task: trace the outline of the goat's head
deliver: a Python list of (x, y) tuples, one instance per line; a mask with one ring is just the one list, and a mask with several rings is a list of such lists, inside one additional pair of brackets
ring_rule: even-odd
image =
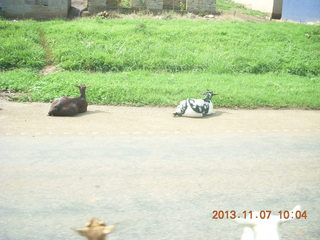
[(48, 116), (52, 116), (56, 114), (58, 111), (58, 107), (56, 106), (52, 107), (51, 107), (48, 113)]
[(105, 223), (105, 222), (96, 218), (92, 218), (85, 226), (86, 227), (74, 229), (72, 229), (76, 232), (85, 237), (89, 240), (99, 240), (106, 239), (106, 236), (112, 232), (113, 230), (114, 232), (115, 227), (114, 225), (108, 226)]
[(206, 90), (208, 91), (202, 94), (206, 97), (204, 98), (211, 99), (214, 95), (218, 95), (209, 90)]
[(86, 225), (86, 227), (93, 227), (102, 226), (106, 226), (105, 222), (101, 220), (96, 218), (92, 218)]
[(75, 85), (75, 87), (79, 88), (80, 90), (83, 89), (87, 89), (85, 88), (89, 87), (84, 84), (79, 84), (81, 85)]
[(279, 240), (280, 238), (278, 231), (280, 225), (285, 222), (292, 220), (295, 216), (296, 212), (300, 210), (300, 206), (298, 204), (294, 209), (290, 211), (290, 217), (287, 219), (281, 219), (280, 216), (276, 215), (272, 215), (267, 219), (261, 219), (260, 216), (260, 212), (253, 212), (252, 217), (253, 218), (240, 218), (236, 219), (236, 221), (245, 227), (249, 228), (253, 231), (250, 232), (246, 231), (244, 231), (241, 239), (244, 240), (271, 240), (269, 239), (275, 240)]

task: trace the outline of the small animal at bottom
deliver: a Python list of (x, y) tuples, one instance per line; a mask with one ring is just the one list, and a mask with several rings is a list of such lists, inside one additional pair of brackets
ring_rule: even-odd
[(184, 100), (180, 102), (176, 109), (176, 111), (172, 114), (175, 116), (196, 117), (202, 117), (213, 114), (213, 105), (211, 100), (214, 95), (218, 95), (210, 91), (208, 91), (204, 93), (205, 98), (203, 99), (193, 99), (189, 98)]
[(78, 113), (82, 113), (87, 111), (87, 108), (88, 104), (86, 100), (86, 85), (82, 84), (78, 86), (74, 86), (80, 89), (80, 97), (74, 98), (66, 97), (62, 97), (54, 100), (52, 103), (48, 113), (49, 116), (73, 116), (77, 114)]
[(244, 229), (240, 240), (280, 240), (279, 230), (279, 226), (283, 223), (291, 220), (295, 218), (297, 212), (301, 209), (298, 204), (294, 209), (290, 211), (290, 216), (286, 219), (282, 219), (277, 215), (270, 215), (270, 217), (263, 219), (260, 218), (260, 212), (253, 212), (251, 218), (236, 218), (236, 222), (237, 222), (244, 226)]
[(85, 237), (89, 240), (107, 240), (107, 235), (114, 231), (115, 227), (114, 225), (107, 226), (104, 221), (100, 220), (96, 218), (92, 218), (85, 226), (84, 228), (72, 229), (76, 232)]

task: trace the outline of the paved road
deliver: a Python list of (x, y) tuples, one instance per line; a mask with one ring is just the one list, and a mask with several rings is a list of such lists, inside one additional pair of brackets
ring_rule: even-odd
[[(0, 106), (0, 148), (1, 158), (0, 179), (0, 225), (1, 239), (17, 240), (56, 239), (82, 239), (69, 229), (81, 226), (91, 217), (98, 217), (110, 224), (118, 222), (118, 229), (110, 236), (110, 240), (161, 239), (193, 240), (222, 239), (240, 239), (241, 227), (231, 220), (211, 220), (211, 211), (216, 209), (241, 211), (246, 210), (289, 210), (299, 203), (308, 212), (308, 218), (293, 221), (282, 226), (283, 239), (298, 240), (316, 240), (320, 237), (319, 220), (320, 148), (319, 111), (279, 111), (263, 110), (251, 111), (219, 110), (220, 114), (204, 119), (155, 119), (148, 130), (148, 116), (165, 116), (173, 109), (120, 108), (93, 106), (92, 111), (100, 110), (97, 114), (88, 114), (73, 118), (56, 118), (42, 117), (47, 104), (15, 104), (5, 103)], [(59, 122), (60, 130), (51, 137), (46, 121)], [(104, 116), (109, 116), (109, 121), (98, 122)], [(95, 125), (106, 131), (96, 133)], [(138, 126), (131, 121), (135, 113)], [(26, 116), (21, 113), (26, 108), (30, 111)], [(77, 123), (75, 127), (67, 128), (73, 121)], [(122, 135), (116, 135), (116, 130), (123, 130)], [(79, 136), (78, 131), (83, 128), (83, 136)], [(205, 132), (200, 126), (209, 127)], [(177, 132), (171, 132), (177, 127)], [(116, 129), (112, 130), (112, 123)]]

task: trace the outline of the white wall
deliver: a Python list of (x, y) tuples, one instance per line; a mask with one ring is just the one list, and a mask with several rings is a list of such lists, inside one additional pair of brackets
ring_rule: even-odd
[(264, 12), (271, 14), (273, 10), (273, 8), (274, 0), (234, 0), (234, 2), (240, 3), (245, 5), (247, 8)]

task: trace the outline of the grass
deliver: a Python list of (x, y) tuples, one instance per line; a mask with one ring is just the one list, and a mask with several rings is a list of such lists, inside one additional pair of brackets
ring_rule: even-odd
[[(127, 19), (105, 20), (95, 18), (72, 21), (55, 20), (46, 22), (24, 21), (13, 22), (0, 19), (0, 89), (27, 92), (29, 97), (21, 97), (21, 100), (42, 101), (47, 102), (62, 95), (77, 96), (78, 92), (72, 86), (76, 83), (88, 83), (88, 100), (92, 103), (105, 104), (150, 105), (173, 106), (186, 97), (199, 98), (204, 90), (211, 89), (219, 94), (214, 101), (217, 107), (287, 107), (320, 109), (320, 27), (285, 23), (253, 23), (176, 20)], [(40, 76), (39, 71), (43, 66), (54, 63), (61, 69), (61, 72), (46, 76)]]
[(59, 66), (66, 70), (107, 71), (128, 71), (139, 70), (175, 72), (186, 71), (209, 71), (215, 73), (251, 73), (284, 72), (302, 76), (320, 74), (320, 47), (319, 40), (313, 37), (308, 38), (304, 35), (317, 30), (315, 26), (269, 23), (264, 24), (231, 22), (220, 23), (214, 22), (202, 22), (179, 20), (166, 21), (146, 20), (111, 20), (107, 21), (98, 19), (94, 20), (83, 19), (75, 22), (56, 21), (41, 24), (52, 46), (54, 56)]
[(143, 71), (138, 71), (115, 73), (98, 73), (72, 72), (66, 71), (46, 76), (41, 78), (36, 71), (22, 69), (3, 72), (0, 76), (0, 88), (28, 92), (28, 99), (20, 99), (25, 100), (48, 102), (58, 96), (79, 96), (78, 90), (72, 85), (83, 83), (89, 85), (87, 92), (89, 102), (97, 104), (128, 105), (142, 106), (140, 105), (171, 106), (176, 105), (179, 101), (188, 97), (201, 98), (204, 91), (208, 89), (212, 89), (219, 94), (214, 99), (215, 106), (220, 107), (243, 107), (247, 108), (266, 107), (280, 108), (287, 107), (318, 109), (320, 105), (320, 77), (311, 78), (295, 76), (288, 74), (275, 75), (270, 73), (257, 76), (253, 74), (240, 74), (236, 76), (232, 74), (215, 74), (203, 72), (159, 73), (154, 73)]
[(36, 26), (39, 25), (34, 21), (25, 21), (17, 23), (6, 21), (0, 19), (0, 70), (3, 70), (13, 68), (27, 67), (31, 68), (40, 69), (45, 65), (45, 53), (40, 44), (39, 34)]

